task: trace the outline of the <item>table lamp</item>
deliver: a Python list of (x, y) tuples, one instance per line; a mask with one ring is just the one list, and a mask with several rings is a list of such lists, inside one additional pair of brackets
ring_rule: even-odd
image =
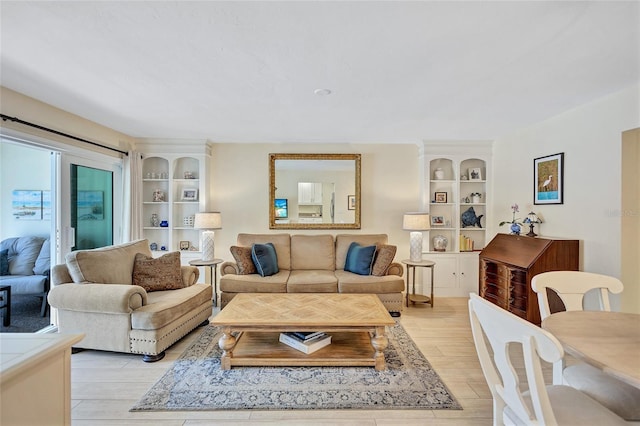
[(210, 261), (214, 260), (214, 229), (221, 229), (221, 216), (220, 212), (205, 212), (201, 213), (195, 213), (194, 228), (203, 230), (202, 235), (202, 242), (201, 246), (202, 254), (202, 260), (206, 261)]
[(404, 214), (403, 219), (403, 230), (411, 231), (410, 236), (410, 260), (416, 262), (422, 260), (422, 244), (423, 240), (421, 231), (430, 230), (429, 214), (422, 212), (409, 212)]
[(542, 221), (534, 212), (530, 212), (524, 220), (524, 223), (529, 225), (530, 227), (530, 231), (525, 236), (534, 237), (538, 235), (534, 233), (534, 224), (538, 224), (543, 222)]

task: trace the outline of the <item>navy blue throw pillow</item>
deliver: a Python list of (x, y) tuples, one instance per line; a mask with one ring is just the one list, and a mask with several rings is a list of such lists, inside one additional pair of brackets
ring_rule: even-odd
[(279, 272), (277, 257), (274, 245), (271, 242), (266, 244), (253, 244), (251, 253), (252, 259), (257, 271), (262, 277), (274, 275)]
[(361, 275), (370, 275), (376, 249), (376, 245), (368, 246), (362, 246), (355, 242), (352, 242), (347, 253), (344, 270)]
[(9, 270), (8, 253), (8, 249), (7, 249), (0, 251), (0, 276), (10, 275), (9, 274)]

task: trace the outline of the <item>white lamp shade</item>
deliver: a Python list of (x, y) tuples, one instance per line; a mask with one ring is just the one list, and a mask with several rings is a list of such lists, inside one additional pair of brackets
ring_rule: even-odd
[(429, 230), (430, 228), (429, 214), (422, 212), (409, 212), (404, 214), (403, 219), (403, 230), (412, 231), (420, 231)]
[(206, 212), (202, 213), (196, 213), (194, 221), (194, 228), (199, 229), (221, 229), (222, 221), (220, 212)]

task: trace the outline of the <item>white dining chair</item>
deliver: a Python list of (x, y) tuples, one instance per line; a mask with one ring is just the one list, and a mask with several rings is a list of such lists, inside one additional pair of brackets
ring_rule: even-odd
[[(552, 291), (561, 299), (566, 311), (584, 311), (584, 297), (587, 292), (594, 290), (598, 294), (600, 311), (611, 311), (609, 293), (618, 294), (622, 292), (624, 287), (621, 281), (617, 278), (605, 275), (581, 271), (554, 271), (538, 274), (532, 278), (531, 285), (533, 291), (537, 293), (539, 307), (542, 321), (552, 314), (547, 288)], [(601, 369), (581, 362), (565, 367), (564, 358), (553, 364), (553, 384), (567, 384), (585, 393), (610, 409), (626, 420), (640, 420), (640, 390), (605, 373)]]
[[(545, 385), (541, 361), (554, 362), (563, 357), (564, 353), (562, 346), (553, 335), (472, 293), (469, 302), (469, 312), (473, 338), (482, 369), (493, 397), (493, 425), (514, 424), (537, 425), (623, 425), (628, 423), (608, 409), (575, 388), (563, 385)], [(524, 361), (526, 384), (521, 384), (512, 360), (518, 365)], [(510, 346), (515, 344), (521, 346), (522, 360), (513, 359)]]

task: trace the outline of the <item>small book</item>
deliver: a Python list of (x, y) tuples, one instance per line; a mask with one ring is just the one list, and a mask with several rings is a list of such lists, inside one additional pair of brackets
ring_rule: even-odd
[(310, 354), (324, 347), (328, 346), (331, 342), (331, 335), (326, 335), (315, 338), (308, 341), (303, 342), (294, 337), (288, 333), (280, 333), (279, 341), (289, 346), (306, 354)]
[(287, 333), (294, 336), (302, 340), (303, 341), (307, 341), (325, 335), (325, 333), (320, 331), (316, 331), (318, 332), (293, 332)]

